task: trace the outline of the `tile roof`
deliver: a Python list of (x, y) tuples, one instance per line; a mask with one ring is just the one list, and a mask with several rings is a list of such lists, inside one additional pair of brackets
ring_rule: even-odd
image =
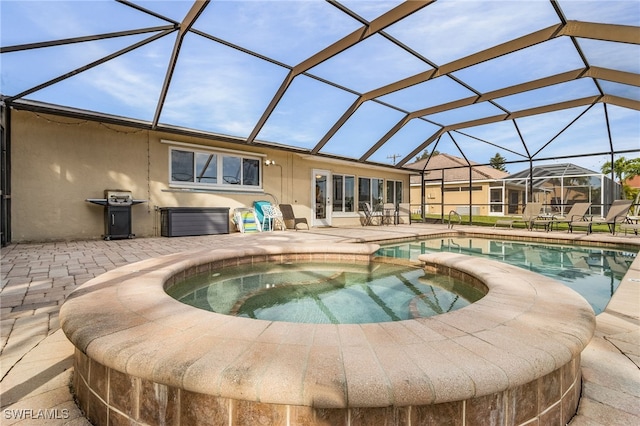
[[(438, 180), (442, 178), (442, 173), (444, 172), (444, 182), (465, 181), (469, 181), (469, 176), (468, 165), (472, 166), (472, 181), (489, 180), (498, 180), (507, 177), (509, 173), (501, 171), (489, 166), (479, 164), (473, 161), (467, 162), (465, 159), (448, 154), (439, 154), (431, 157), (431, 159), (423, 159), (406, 165), (407, 168), (419, 170), (425, 170), (424, 180)], [(411, 183), (419, 183), (421, 177), (417, 176), (412, 176)]]

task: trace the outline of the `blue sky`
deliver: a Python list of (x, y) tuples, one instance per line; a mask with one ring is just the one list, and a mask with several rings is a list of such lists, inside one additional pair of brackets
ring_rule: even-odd
[[(193, 28), (258, 54), (252, 55), (190, 32), (185, 38), (160, 118), (161, 123), (241, 137), (249, 136), (291, 67), (359, 28), (362, 24), (326, 2), (316, 0), (270, 1), (211, 1)], [(549, 1), (501, 1), (439, 0), (386, 29), (386, 34), (415, 51), (413, 56), (378, 33), (308, 70), (309, 75), (297, 76), (259, 133), (257, 139), (307, 149), (313, 148), (358, 97), (358, 95), (428, 70), (507, 41), (558, 24), (558, 17)], [(320, 152), (358, 159), (408, 113), (474, 95), (474, 91), (485, 92), (585, 67), (570, 38), (561, 37), (424, 82), (364, 103), (323, 147)], [(153, 120), (175, 38), (174, 32), (117, 58), (26, 96), (34, 100), (149, 121)], [(518, 130), (532, 153), (542, 148), (537, 159), (609, 150), (602, 103), (590, 107), (578, 107), (516, 120), (518, 128), (510, 121), (462, 129), (441, 137), (437, 150), (461, 156), (456, 143), (468, 159), (483, 163), (498, 152), (509, 160), (521, 160), (526, 154)], [(165, 25), (165, 21), (113, 1), (0, 1), (1, 47)], [(406, 156), (442, 126), (505, 113), (498, 106), (513, 112), (599, 94), (595, 81), (585, 78), (495, 100), (495, 104), (485, 102), (412, 120), (368, 159), (391, 165), (394, 155)], [(13, 96), (152, 36), (145, 34), (1, 54), (1, 94)], [(558, 1), (568, 20), (640, 26), (639, 1)], [(576, 38), (589, 64), (637, 74), (640, 70), (640, 45)], [(610, 105), (606, 106), (615, 150), (639, 150), (640, 141), (640, 112)], [(180, 22), (192, 5), (189, 1), (135, 1), (140, 6)], [(373, 1), (346, 1), (341, 3), (366, 20), (372, 20), (401, 2)], [(598, 80), (605, 93), (640, 101), (639, 87)], [(608, 158), (592, 157), (568, 160), (597, 171)], [(508, 167), (513, 172), (527, 166)], [(267, 61), (259, 55), (271, 58), (277, 63)]]

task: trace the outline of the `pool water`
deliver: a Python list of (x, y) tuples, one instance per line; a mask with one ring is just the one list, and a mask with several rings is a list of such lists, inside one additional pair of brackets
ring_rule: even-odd
[(492, 239), (471, 237), (456, 237), (454, 238), (437, 238), (382, 246), (377, 255), (416, 261), (420, 254), (447, 251), (489, 258), (527, 269), (555, 279), (565, 284), (580, 294), (590, 303), (596, 314), (603, 311), (638, 252), (587, 247)]
[(200, 308), (223, 314), (274, 321), (285, 321), (303, 323), (325, 323), (344, 324), (398, 321), (418, 317), (426, 317), (452, 311), (466, 306), (482, 297), (484, 293), (470, 285), (449, 277), (431, 274), (416, 266), (375, 262), (370, 264), (310, 263), (262, 264), (234, 267), (195, 276), (168, 288), (167, 293), (181, 302)]

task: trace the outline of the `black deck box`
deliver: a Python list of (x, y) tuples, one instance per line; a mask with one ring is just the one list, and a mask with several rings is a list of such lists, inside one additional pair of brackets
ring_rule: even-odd
[(161, 208), (161, 235), (166, 237), (189, 236), (220, 234), (229, 234), (229, 208), (225, 207), (200, 208), (198, 207), (169, 207), (167, 208)]

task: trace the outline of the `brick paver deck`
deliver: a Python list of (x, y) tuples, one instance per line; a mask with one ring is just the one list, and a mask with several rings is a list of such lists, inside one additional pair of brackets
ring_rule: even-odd
[[(389, 238), (418, 236), (451, 231), (444, 225), (414, 225), (398, 226), (313, 229), (309, 231), (297, 231), (176, 238), (145, 238), (130, 240), (59, 242), (10, 245), (1, 249), (0, 330), (0, 386), (1, 424), (6, 425), (56, 424), (82, 425), (89, 424), (74, 402), (69, 390), (73, 348), (60, 329), (58, 315), (60, 306), (72, 291), (92, 278), (120, 266), (141, 260), (196, 248), (269, 244), (303, 244), (307, 241), (346, 242), (376, 241)], [(583, 353), (583, 394), (578, 413), (571, 425), (639, 425), (640, 418), (640, 257), (637, 257), (606, 310), (597, 317), (596, 335)], [(515, 233), (537, 237), (624, 243), (640, 247), (640, 237), (630, 234), (626, 236), (571, 234), (459, 226), (456, 230), (511, 235)]]

